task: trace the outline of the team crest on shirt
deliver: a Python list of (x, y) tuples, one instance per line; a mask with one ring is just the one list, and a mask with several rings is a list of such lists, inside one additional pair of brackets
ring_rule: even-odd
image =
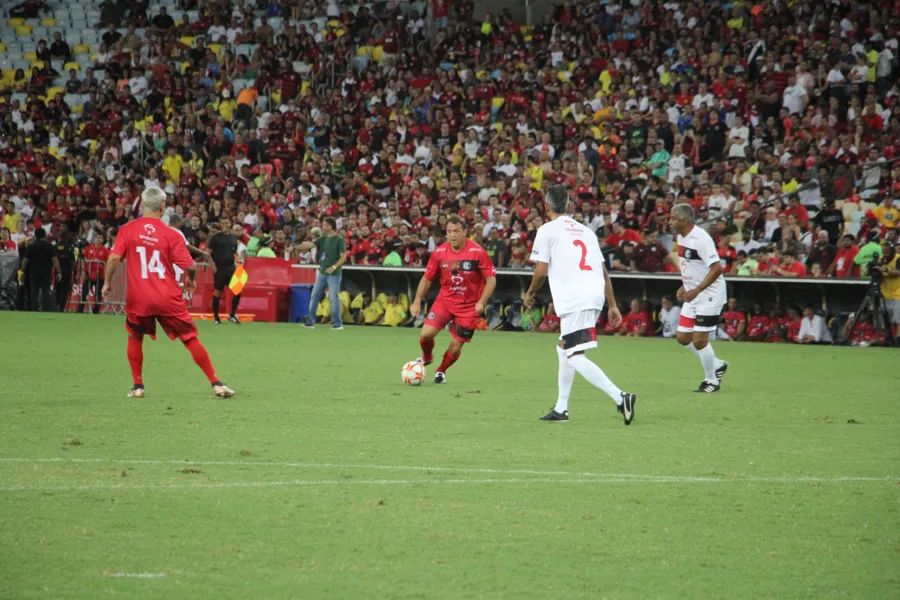
[(477, 264), (475, 261), (465, 260), (460, 262), (460, 268), (464, 271), (471, 271), (475, 270)]

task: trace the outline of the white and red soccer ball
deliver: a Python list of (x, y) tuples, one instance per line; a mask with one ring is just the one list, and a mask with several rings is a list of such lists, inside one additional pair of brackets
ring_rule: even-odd
[(404, 365), (401, 371), (401, 379), (405, 384), (413, 386), (418, 386), (422, 384), (427, 375), (426, 369), (424, 365), (416, 361), (410, 361)]

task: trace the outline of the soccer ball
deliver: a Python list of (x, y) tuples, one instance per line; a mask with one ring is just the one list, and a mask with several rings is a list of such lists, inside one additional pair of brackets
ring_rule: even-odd
[(418, 386), (422, 384), (427, 374), (425, 366), (416, 361), (412, 361), (405, 364), (402, 369), (401, 374), (402, 381), (407, 385)]

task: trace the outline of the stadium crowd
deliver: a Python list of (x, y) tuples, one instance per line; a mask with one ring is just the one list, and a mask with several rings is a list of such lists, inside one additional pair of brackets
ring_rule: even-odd
[(93, 246), (110, 248), (118, 227), (139, 213), (140, 190), (155, 185), (169, 193), (168, 213), (183, 216), (187, 241), (201, 250), (215, 230), (239, 224), (250, 256), (265, 246), (284, 259), (316, 261), (300, 244), (314, 238), (324, 216), (335, 216), (352, 264), (422, 266), (443, 238), (447, 216), (457, 213), (468, 222), (471, 238), (485, 246), (498, 267), (525, 268), (534, 233), (544, 220), (543, 189), (564, 182), (572, 188), (571, 214), (597, 231), (616, 271), (675, 271), (667, 213), (675, 203), (689, 202), (714, 233), (727, 274), (796, 277), (861, 277), (883, 241), (896, 241), (900, 224), (900, 4), (811, 1), (738, 3), (580, 1), (557, 6), (533, 27), (518, 23), (506, 12), (476, 20), (471, 0), (434, 0), (424, 3), (273, 0), (267, 2), (107, 0), (77, 37), (58, 25), (81, 17), (74, 9), (28, 0), (12, 8), (0, 47), (0, 171), (0, 250), (26, 252), (37, 228), (61, 246), (63, 280), (73, 278), (71, 265)]

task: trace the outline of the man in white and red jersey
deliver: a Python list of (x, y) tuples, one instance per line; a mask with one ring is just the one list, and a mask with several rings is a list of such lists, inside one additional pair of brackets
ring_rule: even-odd
[(596, 234), (591, 229), (567, 216), (569, 200), (568, 189), (563, 184), (549, 187), (546, 196), (546, 205), (551, 220), (538, 228), (530, 259), (535, 265), (535, 271), (524, 301), (528, 309), (534, 305), (535, 296), (548, 277), (555, 311), (560, 317), (561, 334), (556, 349), (559, 361), (558, 385), (559, 395), (555, 407), (540, 419), (548, 421), (568, 421), (568, 402), (576, 370), (591, 383), (612, 398), (623, 415), (625, 424), (629, 425), (633, 418), (636, 395), (622, 391), (607, 376), (602, 369), (584, 355), (585, 350), (597, 347), (595, 327), (604, 305), (608, 301), (610, 322), (617, 327), (622, 323)]
[(721, 261), (714, 241), (707, 232), (694, 224), (694, 211), (689, 204), (677, 204), (672, 209), (670, 219), (671, 229), (677, 233), (678, 254), (683, 283), (676, 296), (683, 304), (676, 336), (677, 341), (698, 356), (703, 366), (705, 378), (695, 392), (710, 393), (719, 391), (721, 378), (727, 370), (728, 363), (717, 358), (709, 342), (709, 333), (717, 329), (722, 311), (727, 299), (726, 286)]
[(113, 275), (124, 259), (127, 271), (126, 330), (129, 334), (127, 353), (133, 377), (133, 387), (127, 396), (141, 398), (145, 394), (142, 376), (143, 354), (143, 336), (147, 334), (155, 340), (157, 322), (171, 339), (180, 339), (208, 378), (217, 396), (230, 397), (235, 394), (217, 376), (207, 351), (197, 337), (197, 329), (185, 304), (182, 287), (176, 282), (174, 267), (179, 267), (185, 274), (184, 291), (190, 293), (195, 288), (196, 267), (188, 252), (183, 238), (160, 220), (166, 195), (160, 188), (148, 188), (142, 194), (143, 217), (121, 227), (107, 263), (103, 291), (104, 297), (109, 297)]
[(463, 344), (471, 341), (479, 318), (496, 285), (496, 270), (489, 256), (483, 247), (467, 239), (467, 223), (454, 214), (448, 219), (446, 231), (448, 241), (435, 249), (428, 262), (425, 273), (419, 284), (415, 298), (409, 311), (414, 318), (420, 314), (422, 301), (436, 278), (440, 278), (441, 289), (426, 318), (420, 337), (420, 344), (423, 354), (418, 360), (426, 366), (433, 361), (434, 338), (449, 322), (451, 340), (434, 377), (434, 384), (446, 384), (445, 371), (459, 359)]

